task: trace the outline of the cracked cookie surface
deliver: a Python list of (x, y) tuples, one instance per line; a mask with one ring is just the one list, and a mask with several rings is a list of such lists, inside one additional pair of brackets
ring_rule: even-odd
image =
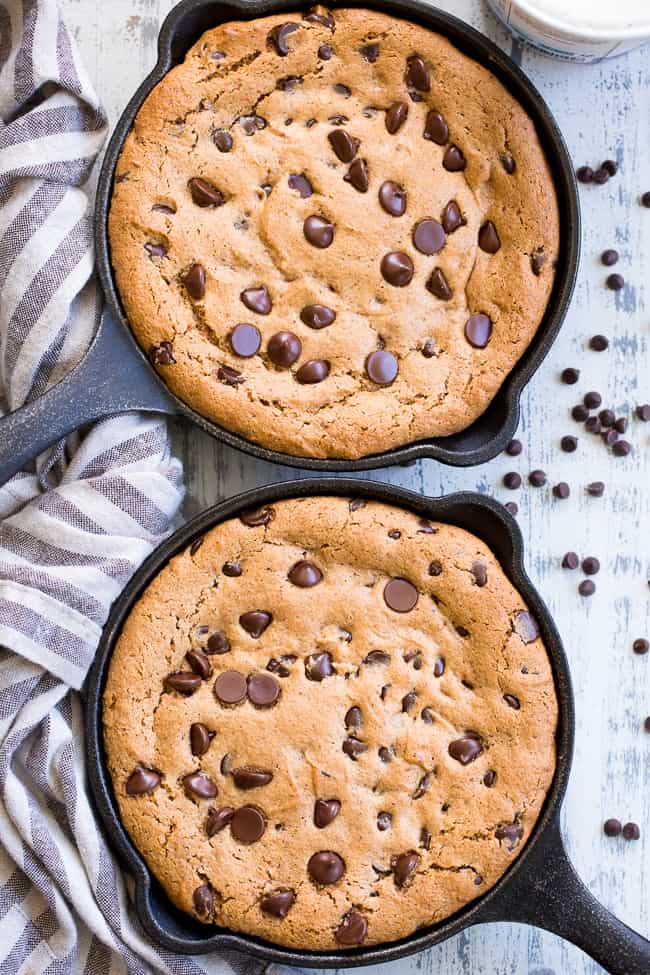
[(207, 32), (145, 100), (119, 159), (109, 222), (113, 264), (121, 298), (136, 337), (172, 391), (201, 415), (261, 445), (300, 456), (358, 458), (426, 438), (459, 432), (482, 414), (537, 331), (553, 285), (559, 238), (558, 208), (551, 175), (531, 119), (495, 77), (436, 33), (373, 11), (342, 9), (305, 18), (296, 13), (222, 25)]
[(489, 889), (523, 848), (537, 819), (554, 773), (557, 706), (550, 664), (533, 618), (486, 545), (460, 528), (425, 521), (390, 505), (329, 497), (284, 501), (217, 526), (166, 566), (134, 606), (113, 653), (104, 699), (104, 734), (107, 759), (123, 824), (172, 901), (199, 920), (303, 949), (345, 948), (394, 940), (443, 919)]

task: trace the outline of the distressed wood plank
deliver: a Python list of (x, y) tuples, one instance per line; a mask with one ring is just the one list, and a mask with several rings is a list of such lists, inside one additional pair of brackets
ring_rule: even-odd
[[(562, 633), (573, 670), (578, 718), (575, 763), (563, 818), (568, 847), (578, 871), (595, 894), (631, 925), (650, 935), (650, 843), (650, 738), (640, 727), (650, 708), (649, 662), (630, 653), (634, 637), (650, 634), (650, 525), (648, 428), (633, 424), (634, 456), (624, 461), (611, 458), (600, 443), (581, 435), (578, 454), (568, 456), (559, 451), (559, 436), (575, 430), (568, 411), (586, 389), (597, 389), (618, 412), (628, 412), (636, 403), (650, 401), (650, 351), (645, 256), (650, 254), (650, 214), (637, 205), (638, 192), (650, 188), (650, 61), (648, 49), (596, 66), (568, 65), (520, 49), (494, 21), (480, 0), (445, 0), (438, 5), (464, 18), (514, 54), (546, 97), (563, 130), (576, 162), (594, 164), (611, 155), (621, 163), (621, 174), (604, 187), (581, 190), (584, 221), (582, 268), (576, 296), (559, 340), (523, 398), (520, 431), (525, 453), (514, 461), (504, 456), (478, 470), (460, 471), (442, 468), (431, 462), (367, 475), (430, 494), (470, 488), (512, 500), (500, 483), (505, 470), (544, 467), (551, 483), (567, 479), (574, 493), (567, 502), (554, 501), (549, 488), (516, 492), (530, 575), (547, 600)], [(74, 30), (87, 66), (113, 121), (154, 61), (158, 25), (173, 4), (166, 0), (60, 0), (63, 11)], [(468, 975), (594, 975), (601, 970), (578, 950), (545, 933), (519, 926), (493, 925), (474, 929), (431, 951), (398, 964), (376, 967), (373, 972)], [(178, 423), (174, 439), (185, 461), (188, 487), (187, 514), (243, 489), (304, 473), (265, 464), (223, 448), (196, 429)], [(601, 558), (597, 595), (590, 601), (581, 600), (576, 591), (578, 576), (559, 569), (560, 556), (569, 548)], [(630, 283), (617, 297), (605, 290), (598, 254), (610, 245), (622, 252), (620, 269)], [(602, 820), (610, 815), (638, 821), (644, 834), (639, 844), (605, 841), (601, 833)], [(559, 385), (557, 375), (566, 364), (582, 368), (582, 382), (575, 388)], [(611, 337), (610, 351), (600, 355), (586, 349), (588, 336), (601, 332)], [(600, 501), (584, 495), (584, 483), (598, 479), (606, 481), (607, 493)]]

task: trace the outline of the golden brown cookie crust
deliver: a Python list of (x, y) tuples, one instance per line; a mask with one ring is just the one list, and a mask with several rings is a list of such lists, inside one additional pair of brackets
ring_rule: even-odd
[[(221, 524), (165, 567), (134, 607), (114, 651), (104, 697), (104, 731), (107, 759), (123, 824), (174, 904), (202, 920), (305, 950), (344, 947), (335, 937), (343, 918), (355, 911), (367, 927), (364, 944), (392, 941), (445, 918), (490, 888), (522, 849), (536, 821), (554, 773), (557, 705), (549, 659), (527, 608), (484, 543), (459, 528), (425, 523), (404, 510), (370, 501), (358, 507), (341, 498), (319, 497), (274, 503), (269, 523), (252, 527), (237, 519)], [(185, 653), (205, 650), (211, 634), (224, 633), (231, 649), (207, 656), (212, 672), (189, 697), (164, 685), (168, 674), (191, 670)], [(220, 810), (247, 806), (262, 812), (265, 831), (255, 843), (239, 842), (230, 824), (209, 838), (205, 826)], [(343, 859), (346, 871), (336, 883), (320, 885), (309, 876), (308, 862), (318, 851), (332, 851)], [(235, 706), (218, 701), (214, 688), (227, 670), (249, 677), (248, 696)], [(272, 676), (280, 697), (272, 707), (255, 706), (250, 674)], [(127, 783), (137, 766), (160, 773), (161, 781), (148, 793), (127, 795)], [(250, 789), (238, 788), (233, 771), (250, 765), (273, 773), (270, 783)], [(281, 889), (296, 897), (284, 920), (263, 911), (261, 899)], [(323, 579), (307, 589), (289, 581), (290, 568), (305, 559), (317, 568)], [(184, 776), (202, 771), (219, 792), (207, 800), (185, 792)], [(272, 621), (257, 639), (243, 628), (239, 617), (252, 611), (270, 612)], [(340, 812), (324, 829), (314, 824), (315, 800), (339, 800)], [(201, 723), (214, 734), (204, 755), (192, 755), (189, 727)], [(398, 577), (418, 588), (416, 606), (400, 613), (386, 603), (410, 604), (412, 590), (385, 590)], [(451, 755), (460, 749), (480, 752), (466, 765)], [(332, 674), (313, 680), (328, 665), (312, 654), (328, 654)], [(402, 855), (414, 854), (414, 872), (399, 886), (409, 862)]]
[[(172, 391), (201, 415), (263, 446), (301, 456), (356, 458), (426, 438), (460, 432), (482, 414), (532, 339), (542, 319), (553, 284), (559, 241), (558, 207), (551, 174), (531, 120), (520, 105), (487, 70), (455, 49), (443, 36), (370, 10), (335, 10), (335, 29), (288, 14), (222, 25), (206, 33), (145, 100), (119, 159), (109, 225), (113, 264), (122, 301), (136, 337)], [(456, 201), (465, 223), (446, 236), (443, 248), (432, 256), (418, 252), (412, 237), (415, 225), (426, 217), (440, 222), (447, 203)], [(344, 178), (351, 166), (338, 158), (327, 137), (342, 128), (360, 142), (355, 159), (367, 162), (368, 190), (362, 193)], [(382, 256), (393, 251), (405, 252), (415, 265), (412, 281), (405, 288), (389, 285), (380, 271)], [(291, 331), (302, 343), (298, 359), (289, 367), (279, 368), (268, 355), (268, 340), (279, 331)], [(367, 357), (383, 347), (397, 359), (399, 371), (392, 385), (380, 386), (367, 376)], [(227, 336), (240, 322), (255, 326), (262, 336), (259, 351), (248, 359), (233, 353)], [(313, 214), (334, 224), (333, 244), (323, 250), (307, 242), (302, 224)], [(379, 188), (391, 180), (406, 190), (406, 212), (396, 218), (379, 205)], [(492, 336), (486, 348), (474, 348), (465, 337), (466, 321), (477, 313), (492, 320)], [(187, 182), (195, 177), (209, 182), (226, 197), (223, 205), (203, 207), (194, 202)], [(420, 92), (406, 82), (407, 59), (417, 51), (430, 75), (430, 91)], [(302, 308), (321, 303), (337, 314), (331, 326), (313, 330), (300, 319)], [(255, 314), (240, 301), (242, 291), (265, 285), (272, 304), (270, 314)], [(444, 146), (422, 136), (429, 110), (443, 114), (450, 132)], [(325, 380), (305, 385), (295, 375), (311, 359), (330, 363)], [(408, 106), (408, 118), (393, 135), (386, 130), (386, 109), (399, 100)], [(492, 254), (478, 247), (479, 231), (488, 220), (496, 227), (501, 249)], [(449, 301), (436, 297), (426, 286), (435, 269), (441, 270), (453, 294)], [(280, 56), (268, 34), (287, 21), (299, 26), (285, 37), (287, 56)], [(455, 144), (467, 159), (464, 171), (445, 170), (442, 157)], [(183, 284), (184, 275), (197, 263), (203, 268), (205, 293)], [(306, 176), (314, 192), (305, 198), (287, 182), (290, 175)], [(216, 131), (232, 139), (231, 151), (220, 151), (213, 140)], [(369, 43), (378, 45), (376, 60), (362, 53)], [(338, 115), (349, 120), (341, 126), (328, 121)], [(329, 59), (322, 58), (323, 44), (333, 50)]]

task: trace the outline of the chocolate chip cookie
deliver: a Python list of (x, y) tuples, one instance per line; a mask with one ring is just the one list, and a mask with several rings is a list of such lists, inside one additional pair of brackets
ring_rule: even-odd
[(113, 265), (123, 304), (137, 339), (171, 390), (201, 415), (265, 447), (305, 457), (358, 458), (426, 438), (458, 433), (482, 414), (534, 336), (545, 311), (553, 283), (559, 236), (558, 208), (552, 178), (531, 119), (497, 79), (438, 34), (374, 11), (318, 8), (308, 15), (283, 14), (244, 23), (227, 23), (207, 32), (145, 100), (118, 162), (109, 225)]
[(525, 846), (554, 774), (557, 705), (550, 665), (535, 620), (485, 544), (461, 529), (429, 522), (399, 508), (344, 498), (315, 497), (279, 502), (217, 526), (164, 568), (133, 608), (114, 651), (104, 697), (104, 732), (107, 760), (124, 826), (172, 901), (198, 920), (303, 949), (347, 948), (401, 939), (421, 926), (435, 924), (488, 890)]

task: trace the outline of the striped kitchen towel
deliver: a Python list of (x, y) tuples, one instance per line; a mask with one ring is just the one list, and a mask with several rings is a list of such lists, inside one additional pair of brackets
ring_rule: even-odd
[[(86, 786), (82, 712), (78, 692), (95, 650), (110, 604), (143, 559), (169, 531), (182, 499), (182, 470), (171, 454), (165, 421), (133, 414), (107, 420), (45, 452), (31, 470), (18, 474), (0, 490), (0, 973), (10, 975), (171, 972), (180, 975), (258, 973), (263, 966), (232, 954), (193, 958), (172, 955), (152, 945), (142, 933), (129, 901), (130, 879), (122, 876), (94, 818)], [(86, 184), (107, 132), (107, 120), (81, 64), (77, 50), (53, 0), (0, 0), (0, 415), (36, 397), (60, 379), (85, 354), (98, 319), (101, 301), (93, 278), (92, 215)]]

